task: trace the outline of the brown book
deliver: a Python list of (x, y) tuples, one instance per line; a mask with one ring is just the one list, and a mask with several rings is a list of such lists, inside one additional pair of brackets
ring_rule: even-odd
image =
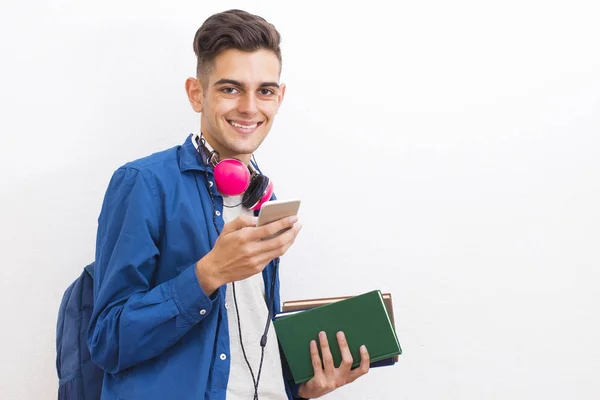
[[(316, 307), (326, 305), (352, 297), (354, 296), (343, 296), (339, 297), (318, 298), (310, 299), (286, 301), (282, 304), (282, 313), (292, 312), (310, 309)], [(393, 326), (395, 330), (392, 297), (390, 293), (383, 293), (382, 296), (388, 313)], [(399, 355), (394, 356), (394, 361), (398, 363)]]

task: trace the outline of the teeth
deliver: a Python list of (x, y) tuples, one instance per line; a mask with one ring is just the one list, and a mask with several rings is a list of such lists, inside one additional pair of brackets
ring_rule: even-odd
[(258, 124), (256, 123), (250, 126), (247, 126), (239, 124), (233, 121), (229, 121), (230, 124), (236, 127), (244, 129), (252, 129), (256, 128)]

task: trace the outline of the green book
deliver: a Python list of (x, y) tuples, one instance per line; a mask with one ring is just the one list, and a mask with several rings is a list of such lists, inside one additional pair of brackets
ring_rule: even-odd
[(318, 333), (322, 331), (326, 332), (335, 367), (339, 366), (341, 362), (341, 354), (336, 337), (337, 331), (343, 331), (346, 337), (353, 360), (353, 368), (359, 367), (361, 359), (359, 349), (361, 345), (365, 345), (369, 353), (371, 363), (393, 357), (402, 353), (397, 336), (380, 291), (376, 290), (329, 304), (294, 313), (277, 316), (274, 322), (274, 326), (280, 346), (295, 382), (300, 383), (310, 380), (314, 374), (311, 360), (309, 344), (311, 340), (316, 340), (320, 352)]

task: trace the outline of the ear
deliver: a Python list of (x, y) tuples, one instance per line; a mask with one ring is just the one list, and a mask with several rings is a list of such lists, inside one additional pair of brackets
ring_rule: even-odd
[(278, 110), (281, 105), (285, 96), (286, 88), (287, 87), (285, 83), (281, 83), (280, 86), (278, 102)]
[(185, 85), (185, 89), (189, 100), (192, 107), (197, 113), (201, 113), (203, 109), (202, 103), (203, 95), (203, 91), (201, 83), (198, 79), (190, 77), (186, 80)]

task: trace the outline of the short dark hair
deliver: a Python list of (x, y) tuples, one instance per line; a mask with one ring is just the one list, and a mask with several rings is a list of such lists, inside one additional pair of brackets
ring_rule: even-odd
[(217, 55), (224, 50), (233, 49), (250, 52), (264, 49), (273, 51), (281, 64), (282, 60), (280, 46), (281, 36), (274, 26), (261, 17), (242, 10), (233, 9), (210, 16), (202, 25), (195, 34), (193, 45), (194, 52), (197, 58), (197, 67), (196, 72), (198, 76), (209, 71)]

